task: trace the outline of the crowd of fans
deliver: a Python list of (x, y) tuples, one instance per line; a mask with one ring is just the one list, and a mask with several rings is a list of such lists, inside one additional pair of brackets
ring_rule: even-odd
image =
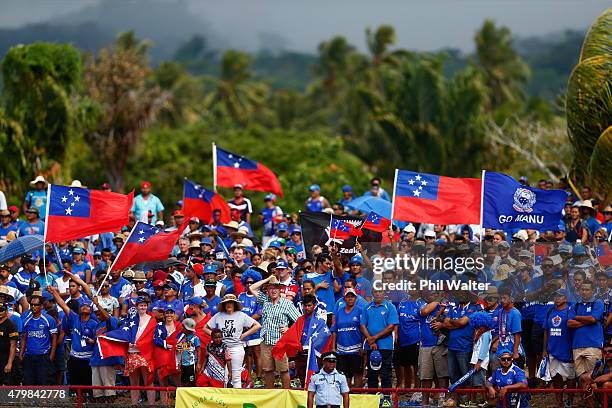
[[(293, 358), (275, 359), (271, 349), (298, 318), (324, 314), (331, 331), (331, 348), (338, 353), (338, 370), (344, 373), (351, 388), (449, 387), (472, 368), (476, 371), (464, 386), (485, 387), (489, 398), (528, 403), (528, 394), (511, 392), (549, 382), (552, 387), (612, 387), (612, 324), (610, 265), (597, 259), (612, 234), (612, 208), (597, 200), (588, 187), (582, 188), (580, 200), (570, 191), (560, 227), (553, 231), (495, 231), (468, 225), (395, 224), (384, 236), (379, 250), (369, 254), (358, 241), (355, 256), (340, 254), (337, 246), (306, 248), (296, 214), (284, 214), (272, 193), (266, 196), (258, 221), (241, 185), (235, 186), (230, 223), (221, 223), (216, 213), (209, 225), (192, 216), (168, 261), (106, 273), (137, 219), (174, 231), (185, 221), (180, 200), (165, 221), (163, 204), (151, 191), (151, 183), (143, 182), (124, 230), (58, 243), (59, 259), (51, 245), (0, 264), (0, 378), (3, 385), (93, 385), (150, 384), (225, 387), (301, 387), (305, 385), (308, 338), (301, 336), (302, 350)], [(47, 182), (38, 176), (21, 206), (26, 218), (20, 218), (20, 208), (0, 201), (0, 241), (4, 245), (19, 236), (44, 233)], [(155, 372), (148, 372), (148, 363), (135, 343), (124, 357), (101, 358), (96, 339), (105, 333), (132, 324), (138, 315), (138, 340), (154, 343)], [(374, 273), (377, 258), (394, 258), (398, 255), (425, 256), (434, 259), (482, 259), (482, 267), (462, 270), (420, 268), (408, 271), (393, 267)], [(314, 183), (303, 210), (359, 214), (349, 206), (354, 194), (351, 186), (343, 186), (341, 197), (331, 205)], [(426, 405), (487, 406), (479, 395), (465, 397), (415, 393), (412, 401)], [(381, 290), (377, 283), (440, 281), (443, 286), (418, 290)], [(486, 291), (449, 290), (448, 281), (485, 283)], [(593, 406), (593, 397), (576, 400), (558, 395), (559, 406)], [(365, 194), (390, 199), (376, 177)], [(93, 398), (113, 400), (115, 390), (93, 390)], [(544, 375), (538, 370), (544, 357), (548, 363)], [(253, 234), (253, 225), (261, 226), (261, 239)], [(137, 403), (141, 395), (134, 391), (131, 402)], [(155, 331), (145, 330), (153, 318)], [(154, 393), (146, 394), (150, 404), (154, 402)], [(540, 188), (553, 187), (543, 179)]]

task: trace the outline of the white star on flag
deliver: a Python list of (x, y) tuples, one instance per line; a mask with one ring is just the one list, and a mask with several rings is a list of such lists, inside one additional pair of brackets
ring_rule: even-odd
[(135, 326), (135, 322), (133, 321), (130, 322), (130, 327), (131, 327)]
[(61, 198), (63, 204), (64, 203), (66, 202), (68, 198), (64, 196)]
[(424, 179), (421, 183), (421, 185), (425, 185), (426, 186), (428, 182), (425, 180)]
[(240, 166), (238, 162), (235, 162), (234, 165), (235, 168), (239, 168)]
[(80, 197), (79, 196), (75, 196), (74, 200), (76, 201), (74, 202), (78, 202), (80, 199)]
[(69, 205), (72, 207), (74, 207), (76, 204), (77, 203), (73, 202)]
[(312, 334), (313, 339), (314, 338), (318, 337), (318, 332), (316, 332)]
[(139, 232), (140, 235), (144, 234), (144, 230), (141, 229)]
[(72, 211), (72, 209), (70, 208), (68, 208), (65, 210), (67, 215), (71, 215)]
[(421, 180), (421, 176), (420, 175), (416, 175), (418, 176), (415, 176), (416, 181), (417, 180)]
[(415, 181), (411, 179), (408, 180), (408, 181), (410, 185), (413, 185)]
[(72, 189), (70, 190), (69, 191), (69, 195), (72, 195), (70, 196), (74, 195), (74, 191)]
[(414, 196), (418, 197), (419, 195), (420, 197), (420, 191), (418, 190), (414, 190), (413, 192)]
[(129, 331), (129, 327), (126, 326), (122, 328), (124, 329), (122, 330)]
[(142, 237), (137, 240), (141, 243), (145, 241), (145, 239), (146, 238)]

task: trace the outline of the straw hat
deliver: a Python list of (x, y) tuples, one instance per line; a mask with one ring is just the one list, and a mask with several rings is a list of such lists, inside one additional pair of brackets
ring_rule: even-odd
[(228, 228), (232, 228), (237, 230), (239, 229), (239, 225), (237, 221), (233, 221), (233, 220), (226, 224), (223, 224), (224, 227)]
[(239, 226), (236, 232), (232, 232), (230, 235), (232, 239), (235, 239), (239, 237), (246, 238), (250, 237), (249, 236), (249, 231), (247, 227), (245, 226)]
[(30, 182), (30, 185), (33, 186), (37, 183), (39, 182), (43, 182), (45, 185), (45, 187), (48, 183), (42, 175), (40, 175), (35, 178), (35, 179)]
[(242, 305), (234, 294), (226, 294), (221, 301), (218, 306), (218, 310), (221, 312), (225, 312), (225, 308), (224, 303), (233, 302), (234, 302), (235, 308), (236, 311), (240, 311), (242, 309)]
[(514, 269), (510, 266), (505, 264), (500, 264), (502, 265), (498, 266), (494, 273), (493, 278), (494, 281), (501, 281), (507, 279), (509, 275), (513, 270)]
[(87, 186), (81, 185), (83, 184), (79, 181), (81, 180), (74, 179), (76, 180), (73, 180), (70, 186), (71, 187), (84, 188)]

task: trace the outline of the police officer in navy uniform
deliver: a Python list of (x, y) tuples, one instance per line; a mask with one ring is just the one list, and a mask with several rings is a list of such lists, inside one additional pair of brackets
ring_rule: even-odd
[(323, 361), (323, 368), (317, 373), (312, 376), (310, 382), (308, 389), (308, 393), (307, 408), (313, 408), (315, 399), (316, 399), (316, 408), (341, 408), (349, 408), (349, 389), (345, 375), (336, 370), (337, 355), (333, 352), (325, 352), (321, 357)]

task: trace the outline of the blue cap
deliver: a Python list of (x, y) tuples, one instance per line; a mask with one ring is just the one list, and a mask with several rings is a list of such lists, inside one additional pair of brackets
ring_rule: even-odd
[(286, 260), (282, 259), (280, 259), (276, 261), (276, 265), (275, 269), (285, 269), (289, 268), (289, 266)]
[(276, 195), (271, 193), (267, 194), (264, 198), (264, 201), (275, 201), (276, 199)]
[(216, 274), (217, 272), (217, 266), (212, 264), (206, 264), (204, 268), (204, 274), (211, 273)]
[(288, 231), (288, 227), (287, 223), (283, 222), (282, 222), (278, 224), (277, 229), (279, 231)]
[(94, 257), (97, 256), (101, 256), (101, 252), (99, 251), (95, 251), (93, 255)]
[(189, 299), (188, 304), (191, 305), (201, 306), (204, 302), (204, 300), (200, 297), (191, 297), (193, 298)]
[(256, 254), (256, 249), (252, 246), (246, 246), (248, 247), (243, 247), (243, 249), (247, 251), (252, 255)]
[(382, 363), (382, 355), (379, 350), (375, 350), (371, 352), (370, 357), (370, 367), (374, 370), (380, 370)]
[(342, 188), (342, 192), (352, 192), (352, 187), (349, 185), (344, 185)]
[(498, 349), (497, 352), (498, 355), (508, 354), (512, 355), (513, 354), (511, 350), (506, 347), (501, 347), (501, 349)]
[(212, 245), (212, 241), (210, 238), (206, 237), (205, 237), (200, 240), (200, 245), (206, 244), (209, 245), (213, 246)]
[(176, 204), (177, 204), (177, 206), (183, 207), (183, 200), (178, 200)]
[(363, 258), (359, 255), (355, 255), (350, 259), (349, 264), (350, 265), (356, 264), (363, 265)]
[(79, 247), (75, 247), (72, 251), (73, 254), (85, 254), (85, 252), (83, 248)]
[(269, 247), (274, 248), (282, 249), (281, 248), (281, 243), (276, 240), (272, 240), (274, 241), (270, 241), (269, 246)]
[(586, 248), (582, 245), (575, 245), (572, 252), (574, 256), (579, 256), (586, 255)]
[(446, 246), (447, 245), (447, 241), (443, 239), (438, 239), (437, 240), (436, 239), (434, 243), (435, 245), (439, 245)]
[(320, 191), (320, 186), (317, 184), (313, 184), (309, 187), (309, 191)]
[(300, 226), (295, 224), (290, 227), (290, 233), (292, 234), (296, 232), (302, 233), (302, 230)]
[(134, 303), (137, 305), (141, 303), (148, 303), (148, 300), (144, 297), (140, 296), (136, 298)]

